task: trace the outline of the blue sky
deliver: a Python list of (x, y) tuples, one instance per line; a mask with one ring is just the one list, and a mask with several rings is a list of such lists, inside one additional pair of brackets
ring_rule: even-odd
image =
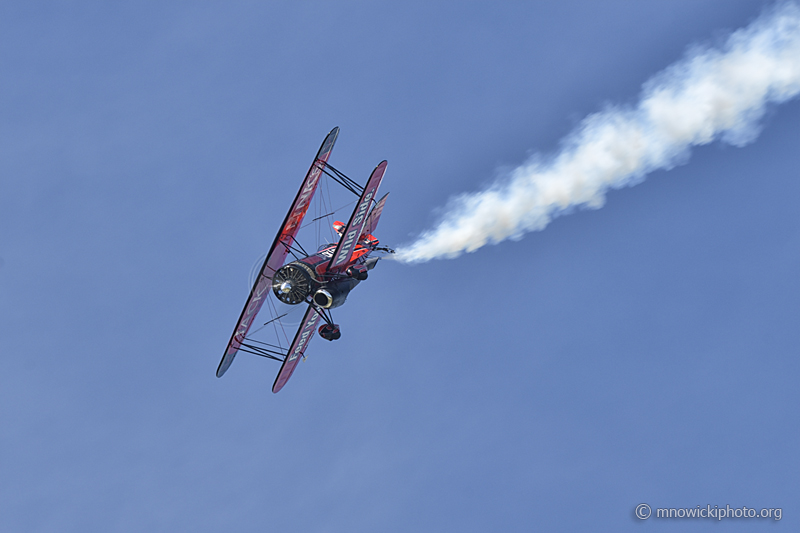
[(278, 364), (241, 355), (221, 380), (213, 374), (245, 299), (249, 269), (269, 246), (320, 141), (334, 125), (342, 129), (331, 163), (362, 183), (380, 159), (390, 163), (381, 191), (392, 191), (377, 236), (388, 245), (407, 243), (437, 220), (437, 211), (454, 194), (478, 189), (534, 153), (550, 154), (582, 118), (609, 103), (633, 104), (645, 80), (680, 58), (692, 43), (714, 43), (756, 18), (765, 1), (672, 1), (665, 2), (443, 3), (415, 2), (263, 3), (4, 3), (0, 12), (0, 276), (0, 529), (11, 531), (596, 531), (757, 530), (768, 521), (637, 521), (632, 509), (643, 501), (655, 507), (783, 507), (782, 529), (794, 530), (800, 522), (800, 421), (797, 392), (800, 303), (800, 216), (796, 208), (800, 103), (796, 100), (770, 110), (758, 141), (740, 149), (717, 143), (695, 149), (687, 164), (653, 174), (642, 185), (611, 192), (605, 207), (558, 218), (545, 230), (461, 256), (412, 266), (383, 261), (336, 314), (344, 336), (333, 344), (314, 338), (307, 358), (281, 394), (270, 393)]

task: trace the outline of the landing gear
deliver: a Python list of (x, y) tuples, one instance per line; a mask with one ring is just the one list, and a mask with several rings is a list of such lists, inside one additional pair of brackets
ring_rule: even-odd
[(318, 330), (321, 337), (327, 340), (331, 341), (339, 339), (341, 336), (339, 325), (333, 324), (323, 324)]
[(332, 317), (329, 309), (318, 307), (312, 303), (311, 304), (320, 315), (325, 322), (325, 324), (321, 325), (318, 330), (321, 337), (329, 341), (337, 340), (341, 337), (341, 333), (339, 325), (333, 323)]

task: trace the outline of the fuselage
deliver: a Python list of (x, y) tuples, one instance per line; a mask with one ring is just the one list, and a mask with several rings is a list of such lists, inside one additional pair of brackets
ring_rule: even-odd
[(317, 253), (288, 263), (278, 270), (273, 279), (273, 292), (280, 301), (291, 305), (313, 302), (316, 306), (326, 309), (338, 307), (344, 303), (349, 293), (361, 281), (367, 279), (367, 271), (373, 268), (377, 262), (377, 258), (369, 258), (370, 253), (377, 247), (378, 241), (371, 235), (364, 235), (359, 241), (349, 261), (345, 264), (331, 269), (330, 263), (338, 244), (323, 245)]

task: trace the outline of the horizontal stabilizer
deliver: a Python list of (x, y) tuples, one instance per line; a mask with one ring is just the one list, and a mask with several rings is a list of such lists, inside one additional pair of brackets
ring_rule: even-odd
[(386, 193), (378, 202), (372, 210), (369, 215), (362, 231), (361, 235), (372, 235), (377, 227), (384, 206), (389, 193)]

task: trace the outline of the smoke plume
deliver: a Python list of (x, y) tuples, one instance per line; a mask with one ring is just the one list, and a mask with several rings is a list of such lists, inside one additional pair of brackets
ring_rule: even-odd
[(407, 262), (419, 262), (442, 257), (451, 258), (509, 238), (520, 238), (524, 233), (545, 228), (554, 217), (572, 208), (600, 208), (608, 190), (638, 183), (652, 170), (670, 168), (686, 160), (691, 147), (719, 140), (739, 147), (753, 141), (759, 133), (759, 123), (768, 105), (780, 103), (795, 97), (800, 91), (800, 7), (793, 1), (779, 4), (747, 26), (731, 34), (721, 47), (693, 49), (682, 59), (645, 83), (638, 103), (633, 107), (611, 107), (585, 118), (563, 142), (561, 150), (551, 158), (533, 157), (485, 190), (452, 198), (442, 218), (435, 227), (421, 234), (416, 241), (397, 250), (397, 259)]

